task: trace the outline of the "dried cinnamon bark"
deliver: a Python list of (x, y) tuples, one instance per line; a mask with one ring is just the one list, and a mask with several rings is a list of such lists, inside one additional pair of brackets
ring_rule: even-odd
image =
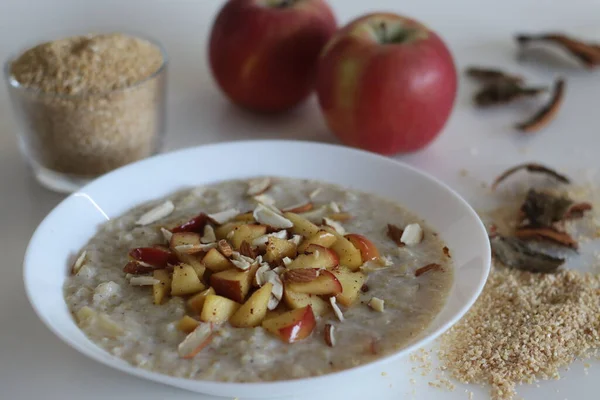
[(578, 244), (568, 233), (559, 231), (555, 229), (547, 227), (524, 227), (516, 230), (515, 237), (524, 240), (549, 240), (559, 245), (574, 249), (578, 249)]
[(493, 255), (501, 262), (505, 265), (509, 267), (531, 272), (540, 273), (548, 273), (553, 272), (561, 266), (566, 260), (557, 258), (541, 252), (534, 250), (524, 241), (515, 237), (506, 237), (499, 235), (494, 236), (490, 241)]
[(567, 198), (560, 196), (555, 196), (548, 193), (540, 192), (530, 188), (527, 194), (526, 198), (521, 208), (523, 219), (523, 225), (527, 225), (534, 228), (539, 227), (552, 227), (554, 223), (562, 221), (572, 205), (572, 201)]
[(468, 76), (478, 80), (483, 83), (507, 82), (518, 83), (523, 82), (523, 77), (509, 74), (497, 69), (480, 67), (470, 67), (465, 71)]
[(397, 246), (402, 247), (405, 245), (401, 242), (401, 238), (403, 233), (403, 230), (396, 226), (392, 224), (388, 224), (387, 236), (393, 241), (395, 242)]
[(586, 211), (592, 210), (592, 206), (591, 204), (586, 202), (582, 202), (582, 203), (573, 204), (567, 211), (565, 215), (564, 214), (564, 219), (572, 219), (584, 217), (583, 216)]
[(543, 42), (556, 44), (569, 52), (588, 68), (591, 69), (600, 65), (600, 45), (593, 43), (587, 43), (570, 37), (564, 34), (554, 33), (546, 33), (548, 34), (532, 35), (521, 34), (516, 36), (516, 40), (523, 49), (530, 44)]
[(441, 265), (436, 263), (432, 263), (425, 266), (421, 267), (416, 270), (415, 271), (415, 277), (418, 277), (427, 272), (432, 270), (436, 270), (441, 269)]
[(561, 183), (570, 184), (570, 179), (564, 175), (557, 172), (552, 169), (540, 164), (536, 163), (526, 163), (524, 164), (520, 164), (507, 170), (495, 179), (492, 185), (491, 189), (495, 190), (498, 185), (507, 178), (517, 172), (521, 170), (525, 170), (532, 173), (540, 173), (545, 174), (552, 177)]
[(528, 120), (516, 125), (516, 129), (525, 132), (534, 132), (539, 130), (551, 122), (556, 116), (563, 102), (566, 84), (563, 79), (560, 79), (555, 82), (552, 99), (547, 104)]
[(488, 84), (475, 94), (474, 99), (475, 104), (480, 107), (488, 107), (496, 105), (506, 104), (524, 98), (535, 97), (549, 90), (545, 87), (526, 87), (514, 82), (506, 82), (502, 81)]

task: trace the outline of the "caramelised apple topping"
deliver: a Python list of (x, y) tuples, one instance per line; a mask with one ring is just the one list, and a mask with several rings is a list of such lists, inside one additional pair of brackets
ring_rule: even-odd
[[(192, 358), (208, 344), (219, 325), (227, 323), (236, 328), (254, 328), (260, 326), (286, 343), (293, 343), (311, 335), (317, 319), (331, 313), (341, 322), (345, 321), (342, 308), (370, 306), (375, 311), (384, 312), (384, 300), (373, 296), (368, 303), (357, 301), (364, 293), (369, 273), (392, 264), (389, 257), (383, 256), (371, 240), (357, 233), (347, 233), (343, 223), (352, 217), (335, 202), (315, 206), (311, 201), (296, 204), (282, 211), (272, 203), (258, 201), (253, 211), (242, 212), (234, 208), (211, 214), (201, 213), (173, 227), (159, 227), (165, 242), (131, 250), (124, 270), (132, 286), (151, 287), (155, 306), (163, 304), (173, 297), (185, 297), (187, 313), (175, 326), (188, 335), (178, 348), (181, 358)], [(389, 236), (400, 245), (416, 245), (423, 239), (422, 230), (417, 223), (402, 229), (389, 225)], [(273, 184), (269, 178), (249, 181), (247, 195), (256, 198), (264, 197)], [(335, 346), (334, 326), (326, 324), (323, 338), (328, 346)], [(428, 266), (415, 272), (416, 277), (435, 268)], [(149, 212), (159, 216), (166, 213), (165, 208)], [(86, 258), (83, 252), (72, 270)]]

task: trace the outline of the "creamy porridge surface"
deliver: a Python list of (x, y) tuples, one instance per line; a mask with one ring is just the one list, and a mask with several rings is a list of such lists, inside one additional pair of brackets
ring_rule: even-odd
[[(166, 242), (160, 228), (177, 226), (202, 212), (209, 214), (231, 209), (251, 212), (258, 204), (254, 197), (248, 195), (249, 181), (228, 181), (182, 191), (165, 198), (141, 205), (104, 224), (82, 250), (77, 272), (67, 279), (64, 288), (65, 299), (79, 326), (92, 341), (110, 353), (140, 368), (175, 376), (194, 379), (243, 382), (284, 380), (320, 375), (361, 365), (401, 349), (417, 339), (441, 310), (452, 285), (453, 273), (451, 258), (446, 254), (445, 245), (427, 223), (395, 203), (367, 194), (316, 181), (271, 177), (271, 186), (258, 199), (262, 201), (274, 200), (276, 206), (282, 209), (309, 201), (315, 206), (307, 214), (297, 213), (322, 221), (321, 211), (327, 215), (344, 213), (352, 217), (340, 223), (347, 233), (356, 233), (366, 237), (376, 246), (384, 262), (369, 262), (360, 268), (368, 278), (357, 299), (350, 307), (338, 306), (344, 315), (342, 322), (330, 305), (329, 296), (322, 296), (328, 307), (322, 316), (315, 315), (316, 324), (310, 336), (293, 343), (286, 343), (260, 326), (249, 328), (235, 328), (226, 323), (213, 326), (212, 341), (192, 358), (182, 358), (177, 348), (187, 335), (176, 326), (185, 314), (199, 320), (199, 315), (190, 312), (186, 305), (188, 297), (168, 296), (161, 305), (154, 304), (153, 286), (134, 286), (124, 271), (131, 249)], [(419, 224), (424, 231), (421, 243), (399, 247), (388, 235), (388, 223), (404, 229), (408, 224)], [(175, 208), (168, 215), (146, 225), (138, 225), (140, 217), (170, 199)], [(324, 339), (327, 323), (335, 327), (335, 343), (330, 347)], [(431, 262), (441, 265), (415, 277), (415, 271)], [(383, 311), (375, 311), (378, 307), (371, 301), (374, 297), (384, 301)], [(266, 318), (274, 317), (284, 305), (283, 300), (277, 310), (269, 311)]]

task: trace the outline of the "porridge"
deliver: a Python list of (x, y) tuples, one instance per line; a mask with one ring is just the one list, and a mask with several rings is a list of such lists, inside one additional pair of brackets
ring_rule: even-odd
[(258, 178), (248, 181), (234, 180), (186, 190), (139, 206), (104, 224), (78, 255), (64, 289), (65, 299), (78, 325), (92, 341), (110, 353), (138, 367), (170, 375), (194, 379), (241, 382), (272, 381), (316, 376), (361, 365), (396, 351), (416, 340), (441, 310), (454, 280), (450, 251), (426, 223), (393, 202), (371, 195), (316, 181), (284, 178)]

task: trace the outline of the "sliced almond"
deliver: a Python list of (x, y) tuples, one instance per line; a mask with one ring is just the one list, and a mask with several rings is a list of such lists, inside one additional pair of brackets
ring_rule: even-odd
[[(277, 266), (279, 267), (273, 268), (273, 272), (274, 272), (279, 276), (281, 276), (286, 270), (286, 268), (282, 266)], [(290, 261), (291, 263), (291, 258)]]
[(231, 245), (224, 238), (217, 243), (217, 247), (219, 251), (220, 252), (226, 257), (231, 257), (233, 253), (233, 249)]
[(372, 297), (370, 301), (368, 303), (369, 307), (378, 312), (383, 312), (384, 310), (384, 300), (381, 299), (376, 297)]
[(323, 189), (319, 187), (314, 190), (309, 194), (309, 198), (313, 199), (314, 198), (318, 196), (321, 192), (322, 190)]
[(242, 255), (241, 254), (237, 252), (233, 252), (232, 255), (231, 262), (239, 269), (244, 270), (248, 270), (255, 262), (255, 260), (246, 256)]
[(385, 268), (387, 267), (377, 260), (369, 260), (362, 264), (359, 268), (362, 272), (367, 273), (374, 272)]
[(267, 307), (270, 311), (277, 307), (283, 296), (283, 288), (284, 290), (283, 284), (279, 276), (272, 270), (268, 272), (267, 281), (268, 282), (272, 283), (272, 287), (270, 299)]
[(87, 255), (87, 251), (84, 250), (78, 257), (74, 263), (72, 267), (72, 274), (77, 274), (81, 268), (84, 264)]
[(209, 214), (208, 217), (213, 223), (221, 225), (226, 223), (233, 219), (234, 218), (239, 214), (240, 214), (240, 210), (233, 208), (234, 209), (230, 209), (222, 211), (217, 213)]
[(145, 213), (136, 221), (136, 225), (143, 226), (148, 225), (168, 216), (174, 211), (175, 207), (171, 200), (167, 200), (167, 201), (157, 206)]
[(336, 316), (340, 321), (344, 321), (344, 317), (342, 312), (338, 305), (337, 306), (336, 297), (330, 297), (329, 299), (330, 303), (334, 312)]
[(252, 246), (256, 246), (260, 248), (265, 248), (266, 244), (267, 244), (269, 237), (276, 237), (280, 239), (287, 239), (288, 232), (286, 230), (282, 230), (280, 231), (271, 233), (260, 236), (254, 239), (251, 244)]
[(307, 212), (313, 209), (313, 203), (309, 201), (308, 201), (300, 203), (296, 204), (283, 208), (283, 212), (302, 213)]
[(264, 205), (273, 206), (275, 205), (275, 199), (270, 196), (266, 194), (263, 194), (255, 196), (252, 198), (259, 203)]
[(193, 254), (201, 252), (205, 252), (213, 248), (217, 248), (217, 243), (211, 243), (207, 244), (188, 244), (180, 245), (173, 247), (174, 250), (185, 254)]
[(341, 209), (337, 202), (331, 201), (329, 204), (329, 206), (330, 210), (334, 213), (340, 213), (341, 211)]
[(334, 333), (335, 331), (335, 327), (331, 324), (326, 324), (324, 328), (324, 337), (326, 344), (330, 347), (334, 347), (336, 342), (335, 339)]
[(161, 282), (157, 279), (156, 279), (151, 276), (132, 276), (129, 281), (132, 286), (149, 286), (160, 283)]
[(271, 179), (267, 177), (263, 178), (258, 178), (249, 180), (248, 185), (247, 195), (251, 196), (255, 196), (259, 195), (263, 193), (269, 189), (271, 185)]
[(163, 227), (160, 228), (160, 229), (163, 236), (166, 242), (170, 243), (173, 233), (169, 230)]
[(282, 260), (283, 263), (286, 267), (290, 265), (293, 261), (292, 259), (288, 257), (284, 257)]
[(268, 278), (267, 271), (271, 271), (270, 265), (266, 264), (262, 264), (256, 271), (253, 282), (255, 286), (260, 287), (264, 285), (267, 281)]
[(286, 282), (293, 283), (298, 283), (311, 282), (319, 277), (319, 270), (315, 268), (302, 268), (296, 269), (289, 270), (285, 273), (284, 278)]
[(316, 224), (318, 224), (322, 222), (323, 218), (327, 216), (329, 212), (329, 207), (327, 206), (321, 206), (308, 212), (300, 213), (301, 216)]
[(258, 256), (257, 249), (251, 245), (251, 244), (244, 240), (241, 244), (240, 247), (239, 251), (241, 255), (254, 259)]
[(213, 329), (211, 324), (207, 323), (201, 323), (196, 329), (186, 336), (186, 338), (178, 345), (178, 353), (181, 358), (192, 358), (208, 345), (212, 339)]
[(345, 235), (346, 233), (345, 229), (342, 225), (342, 224), (336, 221), (326, 217), (324, 218), (323, 219), (323, 224), (332, 228), (339, 234), (341, 235)]
[(203, 235), (201, 238), (201, 242), (205, 244), (216, 242), (216, 237), (214, 229), (212, 226), (207, 224), (204, 228)]
[(289, 242), (293, 243), (297, 246), (299, 246), (303, 239), (304, 238), (300, 235), (294, 235), (290, 240), (289, 238)]
[(415, 245), (421, 242), (423, 238), (423, 231), (420, 225), (416, 223), (414, 223), (406, 226), (400, 240), (404, 244), (410, 246)]
[(291, 221), (279, 214), (278, 214), (271, 209), (261, 204), (259, 204), (254, 211), (253, 215), (256, 221), (262, 224), (270, 226), (274, 228), (281, 229), (285, 229), (290, 228), (294, 225)]

